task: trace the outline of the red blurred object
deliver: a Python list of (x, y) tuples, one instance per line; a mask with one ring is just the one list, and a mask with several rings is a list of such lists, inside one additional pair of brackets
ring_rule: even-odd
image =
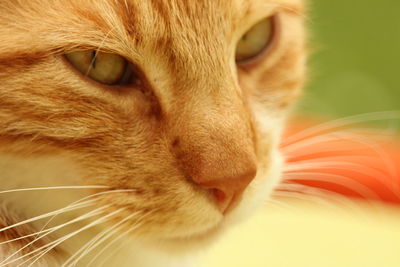
[(305, 188), (315, 188), (349, 197), (395, 204), (400, 205), (400, 137), (387, 134), (384, 130), (372, 129), (349, 129), (348, 124), (340, 122), (317, 124), (311, 120), (297, 119), (288, 130), (283, 140), (281, 148), (286, 158), (287, 163), (284, 176), (284, 185), (299, 185)]

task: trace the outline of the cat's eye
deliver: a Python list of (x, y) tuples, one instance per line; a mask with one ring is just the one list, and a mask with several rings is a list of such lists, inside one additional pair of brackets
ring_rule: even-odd
[(84, 75), (100, 83), (107, 85), (126, 85), (132, 82), (133, 72), (131, 67), (128, 61), (124, 58), (116, 54), (110, 53), (101, 52), (94, 50), (89, 50), (85, 51), (78, 51), (72, 52), (65, 54), (66, 59), (71, 63), (71, 65)]
[(243, 63), (255, 58), (268, 48), (273, 38), (274, 30), (274, 21), (273, 17), (268, 17), (257, 23), (244, 34), (239, 41), (236, 48), (236, 53), (235, 55), (237, 63)]

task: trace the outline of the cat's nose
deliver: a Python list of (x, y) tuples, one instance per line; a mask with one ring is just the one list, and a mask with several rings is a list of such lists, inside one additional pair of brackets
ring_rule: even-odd
[(201, 187), (209, 189), (214, 200), (217, 206), (222, 213), (227, 213), (239, 203), (243, 192), (255, 177), (257, 172), (256, 166), (247, 166), (240, 174), (225, 178), (221, 178), (215, 177), (215, 179), (208, 177), (197, 177), (195, 182), (201, 186)]

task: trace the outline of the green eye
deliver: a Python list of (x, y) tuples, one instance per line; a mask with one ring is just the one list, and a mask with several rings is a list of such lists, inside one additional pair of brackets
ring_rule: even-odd
[(124, 85), (129, 84), (132, 80), (133, 73), (130, 65), (127, 60), (120, 56), (116, 54), (100, 52), (93, 50), (89, 50), (87, 51), (78, 51), (65, 54), (66, 59), (71, 63), (71, 65), (84, 75), (89, 77), (94, 80), (100, 83), (108, 85)]
[(273, 32), (274, 28), (273, 17), (269, 17), (264, 19), (255, 25), (242, 36), (237, 45), (236, 52), (236, 62), (241, 63), (254, 58), (265, 50), (267, 49), (273, 38)]

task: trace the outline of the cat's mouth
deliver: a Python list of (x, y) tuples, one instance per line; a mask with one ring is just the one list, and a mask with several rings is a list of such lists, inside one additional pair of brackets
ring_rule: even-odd
[(170, 239), (173, 241), (180, 242), (195, 241), (193, 242), (199, 241), (203, 241), (209, 239), (214, 239), (225, 228), (227, 217), (229, 217), (234, 210), (239, 206), (243, 197), (243, 194), (234, 194), (231, 198), (227, 200), (225, 206), (222, 210), (219, 209), (222, 215), (220, 219), (216, 222), (202, 230), (183, 237), (174, 237)]
[(232, 219), (235, 215), (236, 208), (240, 205), (243, 195), (242, 194), (235, 196), (231, 199), (226, 208), (221, 214), (221, 218), (217, 221), (201, 230), (186, 235), (180, 236), (167, 237), (164, 241), (170, 243), (180, 246), (189, 246), (188, 249), (190, 249), (191, 245), (194, 246), (200, 245), (202, 246), (205, 244), (214, 242), (228, 227), (232, 221)]
[(240, 194), (234, 194), (231, 199), (228, 200), (230, 201), (227, 201), (226, 207), (223, 209), (222, 214), (225, 216), (229, 214), (238, 206), (242, 199), (243, 195), (242, 193)]

